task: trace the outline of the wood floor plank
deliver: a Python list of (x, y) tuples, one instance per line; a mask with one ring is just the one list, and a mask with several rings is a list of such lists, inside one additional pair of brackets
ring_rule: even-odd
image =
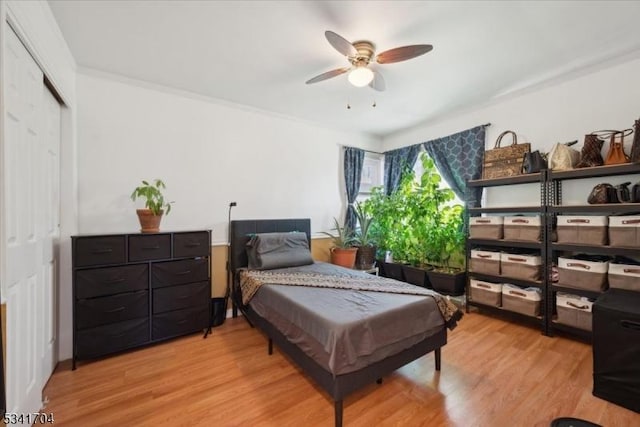
[[(100, 360), (79, 363), (75, 372), (66, 364), (60, 365), (48, 383), (45, 394), (50, 399), (45, 411), (54, 413), (56, 425), (71, 426), (135, 425), (140, 426), (333, 426), (333, 402), (276, 348), (272, 356), (267, 355), (266, 339), (260, 332), (249, 327), (244, 318), (229, 319), (206, 339), (195, 335)], [(542, 336), (537, 329), (470, 312), (449, 335), (449, 342), (443, 350), (442, 372), (435, 372), (433, 355), (427, 355), (405, 366), (384, 379), (380, 385), (374, 383), (345, 398), (344, 426), (360, 427), (381, 426), (548, 426), (555, 417), (566, 416), (587, 419), (607, 427), (640, 426), (640, 415), (592, 395), (592, 352), (588, 344), (566, 338)]]

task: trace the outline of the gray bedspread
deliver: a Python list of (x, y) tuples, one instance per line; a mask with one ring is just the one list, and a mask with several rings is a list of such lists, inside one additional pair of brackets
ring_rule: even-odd
[[(421, 341), (444, 327), (444, 322), (434, 299), (428, 296), (386, 293), (367, 291), (265, 284), (256, 293), (249, 304), (255, 312), (270, 322), (290, 340), (327, 370), (335, 375), (349, 373), (404, 350)], [(325, 263), (316, 263), (311, 265), (276, 270), (291, 272), (316, 272), (326, 274), (334, 272), (344, 274), (346, 269)], [(362, 275), (367, 273), (349, 270), (348, 274)]]

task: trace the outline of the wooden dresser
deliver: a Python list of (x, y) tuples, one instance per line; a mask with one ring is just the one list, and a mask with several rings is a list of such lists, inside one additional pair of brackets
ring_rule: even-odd
[(204, 330), (210, 328), (211, 280), (210, 264), (211, 250), (211, 230), (144, 234), (82, 235), (72, 236), (73, 297), (73, 370), (78, 360), (95, 358), (171, 338)]

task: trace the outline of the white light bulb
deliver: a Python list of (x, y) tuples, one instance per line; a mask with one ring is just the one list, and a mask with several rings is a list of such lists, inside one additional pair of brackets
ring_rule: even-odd
[(374, 75), (372, 71), (367, 67), (357, 67), (349, 73), (348, 78), (349, 82), (353, 85), (357, 87), (363, 87), (369, 84), (373, 79)]

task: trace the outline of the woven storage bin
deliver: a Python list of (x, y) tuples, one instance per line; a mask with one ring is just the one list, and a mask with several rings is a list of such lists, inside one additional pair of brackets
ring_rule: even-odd
[(593, 301), (587, 298), (569, 294), (561, 293), (556, 293), (557, 322), (563, 324), (585, 330), (592, 331), (592, 309)]
[(500, 307), (502, 303), (502, 284), (499, 284), (470, 279), (470, 294), (469, 299), (472, 301), (492, 306)]
[(536, 281), (540, 280), (542, 260), (540, 256), (536, 255), (501, 253), (501, 275), (518, 279)]
[(477, 239), (503, 239), (503, 216), (485, 216), (483, 217), (473, 217), (469, 218), (469, 237)]
[(640, 266), (636, 265), (620, 264), (610, 263), (608, 267), (608, 283), (610, 288), (617, 288), (640, 292)]
[(640, 216), (611, 216), (609, 219), (609, 245), (614, 246), (640, 248)]
[(536, 242), (540, 241), (542, 229), (541, 226), (541, 220), (540, 216), (510, 216), (504, 218), (503, 233), (505, 241), (506, 240), (531, 241)]
[(561, 215), (557, 217), (557, 243), (572, 244), (599, 245), (606, 245), (608, 241), (608, 229), (607, 231), (608, 219), (606, 216), (563, 216)]
[(523, 289), (511, 284), (503, 284), (502, 289), (502, 308), (506, 310), (517, 312), (529, 316), (537, 316), (540, 314), (541, 294), (541, 290), (536, 288), (527, 288)]
[(469, 270), (473, 272), (494, 275), (500, 275), (500, 253), (498, 252), (475, 250), (471, 250)]
[(558, 257), (558, 285), (561, 286), (596, 292), (600, 292), (607, 289), (607, 274), (609, 266), (609, 262), (590, 261), (568, 258)]

